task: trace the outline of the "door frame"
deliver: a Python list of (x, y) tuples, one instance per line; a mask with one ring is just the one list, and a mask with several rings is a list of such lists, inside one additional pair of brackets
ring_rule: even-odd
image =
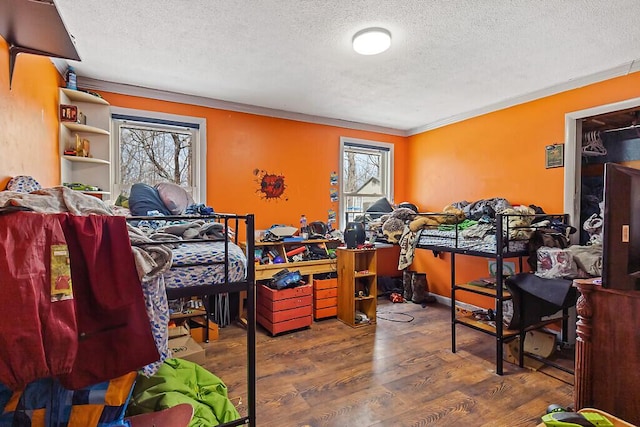
[[(564, 212), (569, 214), (569, 220), (571, 225), (579, 229), (581, 228), (580, 219), (581, 183), (581, 167), (582, 161), (581, 150), (582, 120), (586, 118), (602, 114), (639, 107), (640, 105), (640, 98), (633, 98), (628, 100), (594, 107), (582, 110), (571, 112), (565, 114), (565, 147), (564, 188)], [(572, 243), (577, 244), (580, 232), (572, 235)]]

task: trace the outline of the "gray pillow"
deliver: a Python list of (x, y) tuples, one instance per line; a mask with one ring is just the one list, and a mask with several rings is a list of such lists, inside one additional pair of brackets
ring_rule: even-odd
[(156, 185), (156, 189), (158, 190), (159, 196), (167, 209), (174, 215), (178, 215), (183, 214), (188, 206), (194, 204), (194, 200), (185, 189), (174, 183), (164, 182)]

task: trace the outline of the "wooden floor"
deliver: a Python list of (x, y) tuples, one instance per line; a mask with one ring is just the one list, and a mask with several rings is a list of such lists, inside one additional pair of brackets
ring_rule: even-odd
[[(572, 377), (554, 368), (536, 372), (505, 362), (503, 377), (495, 374), (495, 341), (492, 337), (458, 325), (458, 352), (451, 353), (449, 308), (439, 305), (393, 304), (380, 297), (377, 325), (354, 329), (333, 318), (314, 323), (310, 328), (272, 337), (262, 327), (257, 328), (257, 425), (261, 427), (332, 426), (493, 426), (536, 426), (548, 405), (554, 403), (566, 406), (572, 404)], [(204, 345), (207, 350), (207, 368), (220, 377), (228, 386), (230, 398), (242, 414), (246, 414), (246, 331), (236, 326), (220, 329), (220, 339)]]

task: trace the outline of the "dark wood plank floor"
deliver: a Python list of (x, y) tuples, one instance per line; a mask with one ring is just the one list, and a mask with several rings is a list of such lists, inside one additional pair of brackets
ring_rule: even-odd
[[(458, 325), (458, 351), (453, 354), (450, 345), (450, 313), (448, 307), (437, 305), (423, 307), (411, 303), (394, 304), (379, 298), (377, 325), (354, 329), (333, 318), (313, 323), (311, 328), (272, 337), (260, 326), (257, 335), (257, 425), (261, 427), (332, 426), (536, 426), (549, 404), (572, 405), (572, 377), (552, 368), (536, 372), (505, 362), (503, 377), (495, 374), (495, 340), (489, 336)], [(241, 413), (246, 413), (246, 331), (236, 326), (220, 329), (220, 339), (204, 345), (207, 350), (207, 368), (220, 377), (228, 386), (229, 396)]]

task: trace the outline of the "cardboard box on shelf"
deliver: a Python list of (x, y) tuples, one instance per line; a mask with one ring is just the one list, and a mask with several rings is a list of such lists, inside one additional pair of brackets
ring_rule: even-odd
[(168, 331), (169, 340), (170, 339), (175, 338), (183, 336), (189, 336), (190, 334), (190, 330), (189, 325), (185, 322), (182, 323), (182, 324), (174, 326), (169, 326)]
[[(195, 341), (199, 343), (204, 342), (204, 320), (199, 320), (194, 319), (190, 321), (190, 330), (191, 336)], [(219, 334), (218, 326), (214, 321), (209, 320), (209, 341), (218, 340)]]
[(191, 336), (180, 336), (180, 337), (169, 339), (168, 346), (172, 353), (173, 357), (188, 360), (201, 365), (205, 363), (206, 358), (205, 351)]

